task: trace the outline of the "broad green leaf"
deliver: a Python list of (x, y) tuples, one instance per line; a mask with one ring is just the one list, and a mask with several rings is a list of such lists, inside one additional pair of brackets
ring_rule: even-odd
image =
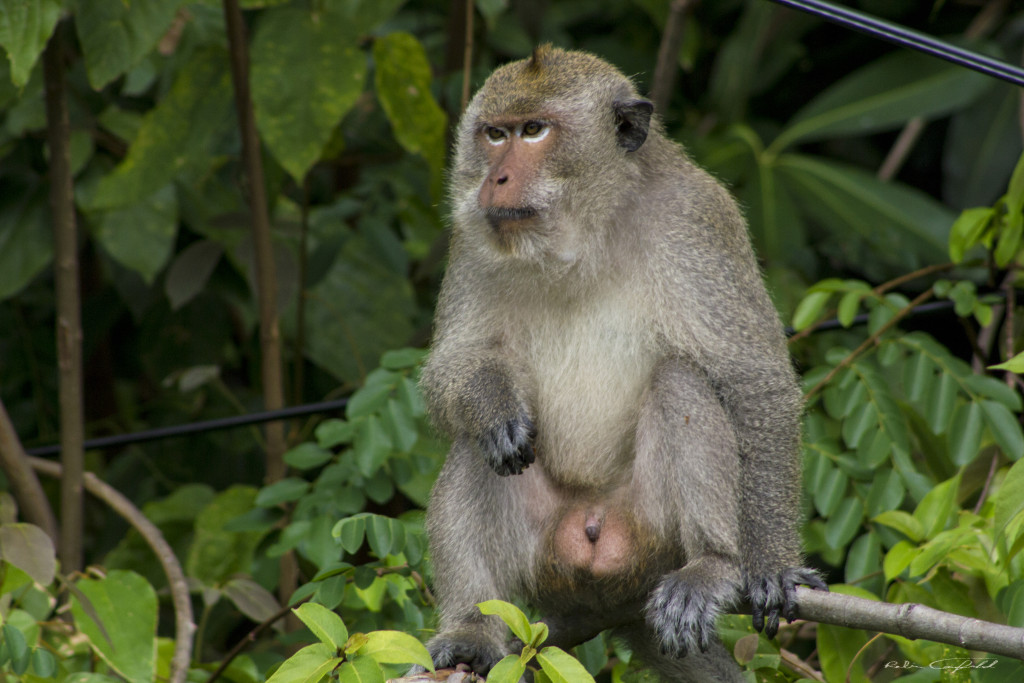
[(0, 46), (6, 51), (10, 66), (10, 76), (14, 84), (20, 88), (26, 85), (33, 67), (40, 56), (53, 32), (62, 11), (62, 3), (58, 0), (0, 0)]
[(881, 468), (876, 474), (866, 499), (865, 512), (870, 519), (886, 511), (898, 509), (902, 502), (905, 495), (905, 489), (897, 472), (890, 468)]
[(984, 416), (985, 422), (996, 441), (1007, 457), (1014, 461), (1019, 460), (1024, 453), (1024, 434), (1022, 434), (1021, 426), (1015, 415), (1001, 403), (986, 400), (981, 402), (981, 408)]
[(397, 451), (407, 454), (417, 442), (419, 435), (415, 421), (408, 411), (405, 405), (394, 398), (388, 400), (386, 408), (382, 416), (383, 426), (388, 433), (391, 441)]
[(896, 51), (862, 68), (837, 82), (816, 97), (795, 115), (789, 125), (771, 145), (771, 149), (779, 151), (795, 143), (852, 135), (862, 135), (895, 128), (915, 116), (938, 117), (961, 108), (982, 94), (990, 84), (984, 76), (912, 51)]
[(0, 627), (0, 634), (2, 634), (2, 642), (9, 656), (14, 660), (27, 660), (29, 656), (30, 652), (25, 636), (18, 628), (11, 624), (7, 623)]
[(311, 602), (307, 602), (295, 609), (293, 611), (313, 633), (320, 641), (336, 650), (342, 648), (350, 636), (342, 620), (337, 614), (322, 605)]
[(25, 523), (0, 524), (0, 558), (25, 572), (37, 583), (47, 587), (53, 582), (56, 571), (56, 558), (52, 540), (42, 529), (34, 525)]
[(75, 25), (85, 61), (86, 72), (91, 86), (96, 90), (100, 90), (111, 81), (135, 66), (153, 49), (166, 32), (183, 0), (147, 0), (140, 2), (126, 2), (122, 0), (78, 0), (75, 15)]
[(419, 418), (426, 415), (426, 407), (424, 399), (418, 386), (414, 380), (408, 377), (404, 377), (397, 387), (397, 394), (399, 398), (405, 405), (412, 416)]
[(860, 527), (863, 517), (863, 504), (858, 498), (851, 496), (843, 500), (826, 522), (825, 531), (825, 540), (829, 547), (834, 548), (844, 547), (853, 538)]
[(918, 547), (905, 540), (901, 540), (892, 547), (886, 554), (883, 564), (884, 575), (886, 583), (890, 582), (900, 575), (911, 563), (920, 551)]
[(267, 683), (317, 683), (342, 662), (341, 658), (335, 656), (334, 650), (322, 643), (316, 643), (303, 648), (286, 660), (281, 665), (267, 681)]
[(261, 623), (266, 621), (278, 612), (281, 607), (274, 595), (261, 585), (252, 579), (244, 576), (234, 576), (221, 586), (222, 594), (236, 606), (239, 611), (255, 623)]
[(286, 502), (296, 501), (308, 492), (310, 488), (310, 483), (303, 479), (296, 477), (289, 477), (273, 483), (261, 489), (255, 499), (254, 504), (261, 507), (271, 507)]
[(932, 433), (937, 435), (945, 433), (949, 426), (952, 415), (955, 409), (958, 392), (958, 384), (956, 378), (948, 373), (942, 373), (939, 378), (937, 386), (927, 398), (925, 407), (925, 418)]
[(385, 683), (385, 676), (379, 664), (369, 657), (355, 657), (344, 662), (341, 666), (338, 672), (338, 680), (342, 683)]
[(934, 538), (919, 548), (918, 552), (909, 565), (909, 574), (911, 577), (923, 575), (944, 558), (948, 556), (951, 550), (960, 543), (964, 538), (972, 533), (969, 529), (955, 528), (936, 534)]
[(291, 449), (284, 454), (284, 461), (291, 467), (302, 470), (317, 468), (329, 462), (333, 457), (333, 453), (311, 442), (305, 442)]
[(842, 470), (830, 464), (823, 472), (821, 485), (813, 491), (815, 507), (823, 517), (830, 517), (843, 500), (842, 496), (846, 489), (848, 481), (848, 477)]
[(872, 521), (889, 527), (901, 532), (913, 541), (918, 542), (925, 538), (925, 532), (924, 527), (920, 521), (911, 514), (901, 510), (889, 510), (875, 516)]
[(937, 485), (923, 498), (914, 511), (913, 516), (921, 525), (924, 532), (924, 538), (931, 539), (944, 529), (951, 515), (957, 509), (956, 498), (961, 477), (958, 475)]
[(1024, 510), (1024, 460), (1017, 460), (1010, 468), (995, 498), (994, 520), (994, 530), (998, 536), (1005, 536), (1007, 525), (1019, 514)]
[(739, 198), (746, 207), (751, 234), (754, 240), (757, 253), (769, 263), (797, 265), (801, 258), (807, 256), (808, 239), (803, 221), (784, 183), (780, 182), (776, 171), (765, 156), (755, 156), (756, 168), (750, 170), (747, 181)]
[(1010, 179), (1006, 196), (1007, 206), (1010, 212), (1015, 212), (1019, 213), (1024, 207), (1024, 153), (1018, 159)]
[(800, 301), (794, 313), (792, 323), (794, 328), (798, 331), (805, 329), (817, 321), (821, 315), (825, 305), (831, 297), (831, 292), (815, 291), (809, 293)]
[(314, 432), (319, 447), (325, 449), (330, 449), (342, 444), (350, 443), (354, 435), (355, 431), (353, 423), (339, 419), (328, 419), (318, 425)]
[(125, 267), (138, 273), (147, 284), (151, 285), (172, 254), (178, 227), (178, 202), (174, 187), (169, 184), (136, 203), (120, 208), (96, 212), (91, 217), (97, 223), (94, 233), (97, 241), (111, 257)]
[(935, 372), (936, 367), (933, 361), (924, 353), (913, 353), (904, 365), (903, 374), (903, 383), (907, 398), (916, 403), (929, 394), (936, 378)]
[(860, 309), (860, 305), (866, 294), (864, 291), (850, 291), (843, 295), (837, 307), (837, 318), (844, 327), (850, 327), (853, 323), (856, 316)]
[(445, 133), (447, 122), (445, 114), (435, 100), (430, 90), (432, 70), (423, 47), (415, 37), (407, 33), (395, 32), (377, 39), (373, 46), (373, 55), (376, 67), (375, 76), (376, 93), (391, 124), (397, 141), (409, 152), (423, 156), (431, 166), (435, 196), (440, 191), (445, 154)]
[[(123, 570), (111, 570), (104, 579), (81, 579), (76, 584), (76, 591), (72, 592), (72, 613), (76, 625), (94, 650), (105, 662), (132, 683), (152, 683), (155, 675), (157, 608), (156, 593), (147, 581), (134, 572)], [(83, 607), (82, 598), (89, 601), (89, 610)]]
[(50, 678), (55, 676), (58, 668), (58, 664), (56, 659), (53, 654), (41, 647), (36, 647), (31, 654), (31, 664), (33, 672), (41, 678)]
[(519, 655), (509, 654), (501, 660), (492, 668), (487, 677), (488, 683), (518, 683), (525, 672), (526, 668), (526, 662)]
[(854, 661), (860, 650), (868, 642), (864, 631), (845, 628), (828, 624), (819, 624), (817, 630), (817, 648), (822, 672), (826, 681), (849, 681), (853, 683), (871, 683), (863, 668), (863, 658)]
[(1009, 386), (1003, 381), (989, 375), (971, 373), (961, 378), (969, 391), (977, 393), (986, 398), (992, 399), (1000, 403), (1012, 411), (1019, 413), (1022, 409), (1021, 395), (1013, 388)]
[(878, 427), (878, 414), (874, 403), (863, 403), (843, 422), (842, 433), (844, 440), (849, 448), (856, 449), (862, 439), (869, 431)]
[(423, 644), (413, 636), (399, 631), (383, 630), (367, 633), (367, 643), (357, 651), (358, 655), (368, 657), (380, 664), (416, 664), (433, 671), (434, 667), (429, 653)]
[(217, 265), (220, 261), (224, 251), (222, 245), (210, 240), (203, 239), (192, 243), (175, 256), (168, 270), (164, 285), (164, 290), (173, 310), (177, 310), (197, 296), (204, 288)]
[(804, 155), (787, 154), (779, 157), (778, 166), (804, 210), (839, 239), (846, 240), (850, 232), (867, 242), (881, 258), (898, 265), (915, 267), (940, 261), (946, 257), (948, 233), (955, 217), (947, 208), (918, 190), (896, 183), (885, 183), (862, 169)]
[(547, 647), (537, 653), (536, 658), (542, 669), (554, 683), (580, 683), (593, 682), (594, 678), (583, 666), (579, 661), (564, 651), (556, 647)]
[(332, 535), (339, 540), (340, 545), (349, 555), (353, 554), (362, 546), (365, 534), (368, 514), (363, 513), (339, 521), (334, 527), (332, 531)]
[(405, 349), (392, 350), (385, 352), (381, 358), (381, 367), (391, 370), (400, 370), (414, 368), (425, 360), (428, 352), (424, 349), (412, 348), (403, 348)]
[(366, 533), (368, 542), (372, 550), (379, 558), (383, 558), (387, 555), (400, 553), (405, 544), (406, 534), (404, 524), (399, 520), (379, 515), (373, 515), (368, 518)]
[(950, 259), (957, 263), (962, 261), (966, 252), (980, 241), (982, 235), (995, 214), (993, 209), (985, 207), (965, 209), (953, 224), (950, 231), (949, 244), (949, 251)]
[(488, 600), (477, 605), (483, 615), (496, 615), (505, 622), (515, 636), (525, 643), (529, 643), (532, 635), (529, 620), (521, 610), (513, 604), (499, 600)]
[(1003, 363), (996, 365), (990, 366), (990, 369), (1005, 370), (1020, 374), (1024, 374), (1024, 352), (1020, 352), (1011, 358)]
[(315, 12), (302, 8), (283, 7), (264, 11), (253, 36), (251, 77), (253, 105), (261, 138), (288, 173), (300, 184), (308, 171), (321, 156), (336, 126), (355, 103), (362, 91), (366, 73), (366, 58), (358, 46), (358, 36), (340, 12), (326, 5), (323, 11)]
[(851, 545), (847, 557), (844, 573), (846, 583), (854, 583), (877, 571), (881, 558), (881, 542), (877, 534), (873, 531), (860, 535)]
[(0, 198), (0, 302), (16, 294), (50, 263), (53, 253), (53, 236), (47, 201), (43, 195), (35, 195), (22, 201), (13, 196)]
[(189, 177), (204, 172), (215, 151), (217, 139), (234, 125), (232, 89), (227, 68), (228, 58), (222, 49), (208, 48), (197, 52), (178, 73), (171, 89), (144, 118), (141, 127), (126, 156), (112, 172), (101, 180), (93, 196), (86, 199), (87, 210), (106, 209), (131, 205), (155, 193), (177, 176)]
[(378, 412), (385, 406), (394, 388), (391, 383), (364, 386), (356, 391), (349, 400), (346, 409), (346, 417), (351, 420)]
[(384, 463), (392, 450), (392, 443), (379, 418), (375, 415), (371, 415), (360, 423), (357, 429), (357, 437), (354, 442), (352, 452), (356, 464), (361, 474), (365, 477), (372, 477)]
[(186, 574), (208, 585), (214, 585), (224, 581), (234, 574), (248, 572), (255, 551), (264, 535), (263, 531), (233, 532), (224, 529), (227, 522), (251, 510), (254, 506), (257, 490), (247, 486), (234, 486), (221, 493), (199, 513), (195, 522), (195, 533), (185, 564)]
[(972, 401), (959, 406), (954, 414), (947, 436), (951, 460), (955, 465), (960, 466), (966, 465), (978, 455), (980, 447), (983, 427), (982, 406)]
[(1004, 268), (1017, 257), (1024, 235), (1024, 216), (1019, 209), (1009, 213), (1004, 217), (1002, 229), (998, 232), (998, 239), (993, 255), (997, 267)]

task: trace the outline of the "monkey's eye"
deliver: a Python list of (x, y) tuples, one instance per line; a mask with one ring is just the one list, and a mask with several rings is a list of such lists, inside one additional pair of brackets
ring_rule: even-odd
[(544, 130), (545, 126), (543, 123), (536, 121), (528, 121), (523, 125), (522, 134), (529, 137), (535, 136), (539, 134)]
[(487, 126), (485, 129), (485, 133), (491, 143), (498, 144), (506, 138), (506, 132), (501, 128), (493, 126)]

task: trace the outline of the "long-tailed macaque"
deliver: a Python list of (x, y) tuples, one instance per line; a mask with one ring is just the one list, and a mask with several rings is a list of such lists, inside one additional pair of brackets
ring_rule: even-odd
[(669, 681), (741, 681), (740, 669), (715, 636), (716, 616), (745, 597), (753, 606), (755, 626), (774, 636), (780, 614), (792, 617), (796, 584), (825, 588), (813, 570), (803, 568), (799, 538), (799, 423), (802, 401), (778, 317), (765, 290), (741, 214), (729, 193), (666, 138), (651, 106), (616, 68), (590, 54), (540, 47), (530, 58), (497, 69), (472, 100), (460, 123), (451, 182), (453, 229), (450, 262), (440, 295), (433, 350), (422, 378), (431, 415), (454, 443), (430, 500), (427, 525), (440, 610), (439, 632), (428, 646), (438, 667), (464, 662), (483, 673), (510, 651), (504, 625), (495, 617), (482, 617), (475, 604), (488, 599), (523, 599), (539, 608), (551, 629), (549, 644), (571, 646), (611, 627)]

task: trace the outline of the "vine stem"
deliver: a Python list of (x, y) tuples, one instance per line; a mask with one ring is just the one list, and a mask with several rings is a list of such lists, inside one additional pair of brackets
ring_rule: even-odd
[(895, 314), (892, 318), (880, 327), (876, 332), (872, 334), (859, 346), (850, 353), (821, 380), (805, 394), (805, 401), (808, 401), (823, 388), (834, 379), (837, 374), (851, 365), (855, 359), (877, 343), (880, 337), (914, 309), (932, 297), (933, 291), (928, 289)]
[[(173, 550), (164, 538), (160, 530), (125, 496), (90, 472), (85, 472), (82, 478), (84, 489), (105, 503), (136, 529), (154, 552), (167, 575), (175, 616), (175, 649), (171, 664), (170, 683), (185, 683), (191, 659), (192, 647), (192, 638), (195, 628), (189, 589), (182, 567)], [(27, 455), (27, 460), (36, 471), (54, 478), (62, 478), (64, 471), (60, 463)]]

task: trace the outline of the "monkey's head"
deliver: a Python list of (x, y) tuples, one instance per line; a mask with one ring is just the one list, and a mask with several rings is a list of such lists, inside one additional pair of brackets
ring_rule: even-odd
[(575, 261), (615, 220), (614, 211), (624, 211), (639, 181), (641, 160), (651, 126), (652, 103), (640, 98), (630, 80), (613, 66), (591, 54), (541, 46), (530, 57), (498, 68), (487, 80), (467, 108), (460, 125), (451, 187), (456, 230), (485, 235), (476, 243), (494, 246), (498, 253), (531, 260)]

